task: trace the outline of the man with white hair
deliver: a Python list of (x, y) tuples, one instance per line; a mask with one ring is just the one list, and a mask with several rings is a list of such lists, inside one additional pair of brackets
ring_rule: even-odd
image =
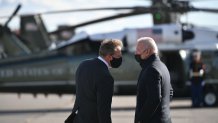
[(143, 37), (139, 39), (138, 38), (137, 45), (135, 54), (135, 58), (142, 68), (142, 69), (139, 76), (137, 86), (137, 101), (135, 115), (135, 123), (171, 123), (170, 108), (169, 103), (170, 105), (170, 99), (172, 98), (173, 92), (170, 81), (170, 75), (168, 70), (164, 63), (162, 63), (158, 55), (158, 50), (157, 46), (155, 42), (152, 38), (148, 37)]

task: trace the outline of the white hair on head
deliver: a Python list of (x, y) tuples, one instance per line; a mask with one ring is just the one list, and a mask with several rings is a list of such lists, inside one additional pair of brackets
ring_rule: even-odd
[(146, 49), (152, 49), (153, 53), (157, 53), (156, 54), (158, 53), (158, 49), (156, 44), (154, 40), (152, 38), (148, 37), (142, 37), (137, 40), (138, 43), (141, 42), (143, 43)]

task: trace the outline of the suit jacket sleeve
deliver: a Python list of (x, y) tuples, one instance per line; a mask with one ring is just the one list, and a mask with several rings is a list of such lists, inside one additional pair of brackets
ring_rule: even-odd
[(146, 80), (145, 80), (147, 84), (145, 85), (147, 85), (145, 91), (146, 89), (147, 98), (140, 112), (139, 117), (139, 121), (142, 120), (146, 122), (149, 122), (150, 119), (157, 109), (159, 105), (161, 102), (161, 97), (162, 99), (161, 92), (161, 77), (159, 73), (160, 72), (158, 72), (154, 69), (150, 69), (148, 75), (146, 76)]
[(99, 80), (96, 86), (97, 96), (97, 109), (99, 121), (99, 123), (109, 123), (113, 122), (111, 120), (111, 106), (113, 91), (113, 85), (114, 81), (112, 77), (108, 74), (108, 75), (99, 76)]

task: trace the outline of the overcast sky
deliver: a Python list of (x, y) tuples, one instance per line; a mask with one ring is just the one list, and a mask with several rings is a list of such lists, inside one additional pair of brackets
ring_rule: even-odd
[[(147, 0), (0, 0), (0, 16), (7, 16), (11, 14), (18, 4), (18, 3), (22, 3), (22, 7), (18, 14), (26, 14), (43, 12), (55, 10), (60, 10), (75, 9), (82, 8), (105, 7), (110, 7), (133, 6), (138, 6), (136, 5), (145, 6), (149, 6), (150, 2)], [(150, 27), (153, 25), (152, 18), (150, 14), (146, 14), (144, 15), (136, 16), (125, 18), (113, 20), (114, 21), (105, 22), (81, 28), (77, 31), (88, 31), (89, 33), (106, 32), (111, 31), (120, 30), (124, 28), (145, 27)], [(70, 25), (80, 23), (94, 18), (98, 18), (110, 15), (116, 14), (116, 11), (101, 11), (96, 12), (70, 13), (65, 14), (45, 15), (42, 16), (48, 31), (52, 31), (56, 29), (57, 25), (62, 24), (66, 24)], [(209, 13), (203, 12), (193, 12), (184, 15), (181, 17), (181, 21), (184, 22), (192, 23), (196, 25), (208, 27), (218, 27), (218, 22), (217, 24), (218, 17), (218, 13), (216, 14)], [(218, 9), (218, 0), (195, 0), (191, 4), (196, 7), (213, 8)], [(13, 28), (19, 28), (19, 19), (15, 18), (10, 24), (9, 26)], [(4, 23), (6, 19), (0, 19), (0, 23)]]

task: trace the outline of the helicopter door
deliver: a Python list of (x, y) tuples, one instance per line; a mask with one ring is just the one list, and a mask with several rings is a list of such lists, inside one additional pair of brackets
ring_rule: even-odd
[(187, 65), (185, 65), (185, 63), (180, 54), (179, 51), (165, 51), (161, 52), (161, 59), (166, 65), (169, 70), (171, 78), (171, 83), (174, 89), (175, 90), (179, 90), (184, 88), (185, 86), (185, 80), (187, 80), (186, 71)]

